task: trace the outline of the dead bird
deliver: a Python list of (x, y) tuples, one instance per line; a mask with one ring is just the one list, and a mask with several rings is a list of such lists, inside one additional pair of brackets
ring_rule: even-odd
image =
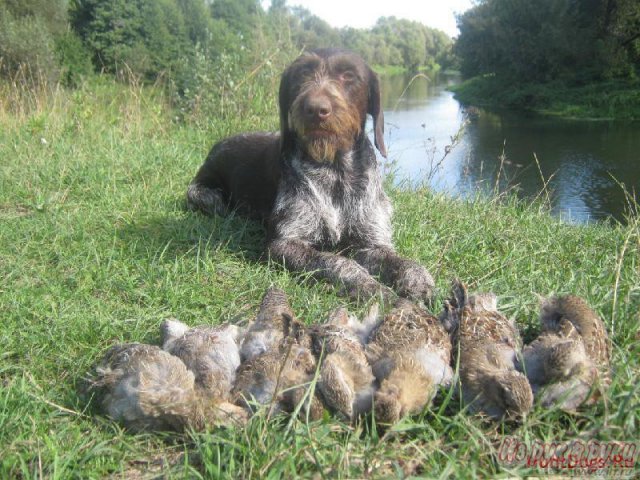
[(112, 346), (96, 368), (95, 373), (90, 380), (91, 388), (95, 393), (103, 408), (109, 416), (134, 431), (183, 430), (189, 427), (200, 431), (208, 425), (241, 425), (246, 423), (248, 416), (244, 410), (222, 399), (212, 396), (210, 391), (196, 387), (195, 376), (178, 357), (172, 355), (158, 347), (136, 343)]
[(265, 292), (256, 319), (248, 328), (241, 346), (240, 355), (243, 362), (280, 346), (286, 336), (296, 335), (302, 330), (302, 326), (295, 318), (284, 290), (272, 287)]
[(377, 326), (372, 332), (365, 350), (374, 375), (380, 385), (374, 396), (374, 411), (376, 420), (382, 423), (395, 423), (403, 416), (419, 412), (431, 401), (439, 385), (448, 385), (452, 377), (452, 370), (450, 366), (451, 344), (450, 339), (439, 319), (405, 299), (399, 299), (394, 307)]
[(226, 324), (215, 326), (199, 326), (191, 328), (175, 319), (166, 319), (161, 326), (163, 349), (181, 359), (189, 370), (194, 373), (196, 384), (207, 390), (216, 398), (228, 400), (235, 380), (236, 371), (240, 364), (238, 341), (243, 333), (237, 325)]
[(459, 363), (459, 377), (463, 402), (469, 405), (471, 411), (483, 413), (495, 419), (506, 417), (518, 417), (527, 413), (533, 406), (533, 394), (527, 378), (516, 369), (517, 356), (521, 347), (521, 339), (514, 321), (507, 318), (497, 310), (497, 297), (492, 293), (485, 293), (469, 296), (465, 285), (456, 279), (452, 286), (452, 296), (445, 304), (443, 319), (451, 333), (455, 363)]
[(594, 403), (611, 382), (610, 359), (610, 344), (604, 323), (589, 307), (583, 299), (573, 295), (545, 299), (541, 306), (540, 319), (542, 329), (540, 335), (524, 349), (522, 363), (519, 368), (525, 372), (540, 403), (545, 406), (558, 405), (562, 410), (573, 411), (583, 404)]
[(318, 387), (328, 407), (349, 420), (353, 420), (371, 409), (375, 387), (373, 374), (364, 351), (364, 344), (377, 320), (377, 304), (361, 322), (344, 308), (338, 308), (331, 313), (326, 323), (311, 326), (309, 330), (313, 343), (313, 350), (321, 363)]
[(235, 403), (252, 412), (260, 405), (269, 405), (269, 414), (282, 411), (293, 412), (304, 398), (306, 400), (301, 411), (303, 415), (309, 414), (312, 419), (322, 416), (323, 406), (313, 392), (306, 394), (316, 371), (316, 361), (310, 349), (310, 337), (306, 334), (303, 324), (295, 319), (286, 295), (282, 290), (271, 288), (265, 293), (255, 321), (249, 328), (241, 348), (242, 363), (236, 374), (236, 382), (232, 392)]
[(315, 358), (308, 348), (299, 344), (293, 339), (289, 338), (284, 340), (280, 347), (263, 353), (243, 362), (237, 372), (236, 381), (233, 391), (233, 396), (237, 405), (242, 406), (247, 412), (254, 413), (261, 405), (268, 406), (268, 416), (282, 412), (293, 413), (300, 405), (300, 416), (304, 418), (308, 413), (310, 420), (320, 419), (324, 410), (322, 404), (315, 394), (309, 391), (317, 366)]
[(574, 329), (583, 341), (588, 358), (596, 365), (604, 383), (610, 383), (610, 365), (611, 347), (606, 328), (602, 320), (588, 305), (582, 298), (574, 295), (566, 295), (568, 296), (552, 297), (542, 304), (540, 316), (540, 320), (544, 330), (558, 332), (565, 336)]

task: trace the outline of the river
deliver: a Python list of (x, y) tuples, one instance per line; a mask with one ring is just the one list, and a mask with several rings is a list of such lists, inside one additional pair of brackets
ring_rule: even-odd
[[(474, 108), (466, 111), (445, 87), (457, 81), (456, 77), (414, 78), (398, 75), (381, 78), (388, 158), (384, 168), (394, 172), (396, 182), (427, 183), (431, 188), (456, 196), (476, 195), (478, 191), (488, 193), (513, 189), (526, 199), (549, 193), (551, 212), (567, 222), (582, 223), (606, 219), (624, 220), (629, 208), (622, 183), (630, 194), (640, 191), (640, 122), (631, 123), (604, 121), (567, 120), (514, 112), (490, 112)], [(459, 138), (452, 148), (448, 147), (457, 133)], [(468, 122), (461, 130), (465, 118)]]

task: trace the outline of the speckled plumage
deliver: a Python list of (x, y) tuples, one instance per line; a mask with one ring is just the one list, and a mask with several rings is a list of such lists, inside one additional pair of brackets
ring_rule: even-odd
[(404, 415), (420, 412), (434, 396), (438, 385), (450, 383), (452, 372), (450, 365), (451, 345), (450, 338), (439, 320), (407, 300), (400, 299), (379, 325), (372, 331), (366, 351), (374, 375), (381, 385), (374, 397), (375, 420), (384, 423), (394, 423)]
[(606, 329), (602, 321), (581, 298), (571, 295), (560, 297), (552, 297), (541, 304), (540, 320), (542, 328), (541, 335), (524, 348), (521, 369), (525, 372), (540, 403), (545, 406), (556, 405), (565, 410), (572, 411), (585, 403), (592, 403), (610, 383), (610, 347)]
[(182, 430), (187, 427), (201, 429), (208, 425), (244, 424), (247, 420), (246, 412), (234, 405), (212, 396), (208, 391), (196, 386), (194, 373), (189, 371), (181, 360), (156, 346), (134, 343), (115, 346), (109, 349), (95, 370), (95, 374), (92, 379), (92, 386), (103, 408), (110, 417), (135, 431), (160, 430)]
[(232, 393), (235, 403), (245, 408), (251, 413), (256, 405), (269, 405), (269, 411), (273, 413), (281, 411), (292, 412), (306, 396), (307, 400), (301, 411), (304, 416), (308, 412), (311, 418), (317, 418), (323, 413), (322, 405), (314, 394), (306, 395), (310, 383), (316, 370), (316, 361), (310, 349), (310, 339), (305, 333), (303, 325), (294, 318), (286, 294), (281, 290), (271, 287), (265, 294), (255, 321), (249, 328), (242, 346), (242, 363), (236, 374), (236, 382)]
[(253, 413), (259, 405), (268, 405), (270, 413), (286, 412), (291, 413), (306, 397), (306, 401), (300, 411), (303, 418), (308, 412), (310, 419), (317, 419), (321, 417), (323, 409), (322, 404), (313, 393), (306, 396), (316, 369), (316, 360), (308, 348), (297, 344), (293, 339), (285, 342), (280, 348), (265, 352), (243, 363), (238, 370), (233, 394), (236, 404), (241, 406)]
[(201, 326), (190, 328), (181, 322), (174, 319), (166, 319), (161, 326), (163, 349), (176, 356), (182, 360), (188, 369), (194, 373), (196, 384), (209, 392), (216, 398), (228, 400), (231, 389), (235, 381), (235, 373), (240, 364), (240, 358), (237, 340), (241, 335), (241, 330), (235, 325)]
[(281, 289), (271, 287), (265, 292), (256, 319), (249, 327), (245, 335), (240, 351), (240, 355), (243, 362), (275, 348), (279, 347), (285, 337), (291, 334), (295, 335), (302, 326), (296, 321), (286, 295)]
[(318, 387), (328, 407), (350, 420), (354, 420), (357, 416), (371, 410), (374, 390), (374, 377), (364, 351), (364, 338), (368, 337), (376, 319), (370, 313), (365, 321), (361, 323), (354, 316), (350, 316), (345, 308), (338, 308), (330, 314), (327, 322), (310, 328), (310, 334), (313, 341), (313, 352), (321, 359), (320, 377), (318, 381)]
[(444, 318), (450, 329), (453, 343), (454, 359), (459, 365), (459, 375), (463, 400), (473, 412), (481, 412), (497, 420), (505, 416), (517, 417), (527, 413), (532, 408), (533, 394), (527, 378), (515, 369), (516, 356), (521, 346), (520, 336), (514, 322), (506, 317), (497, 310), (497, 298), (492, 292), (468, 296), (466, 286), (458, 281), (454, 281), (452, 289), (452, 297), (445, 305)]
[(575, 329), (584, 342), (586, 354), (595, 364), (601, 372), (602, 376), (608, 379), (611, 348), (605, 325), (601, 319), (588, 305), (582, 298), (574, 295), (566, 295), (568, 296), (552, 297), (542, 304), (540, 318), (544, 331), (560, 332), (566, 337), (567, 321)]

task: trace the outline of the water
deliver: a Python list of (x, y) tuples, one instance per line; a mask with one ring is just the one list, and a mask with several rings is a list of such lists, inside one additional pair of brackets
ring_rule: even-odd
[[(474, 109), (466, 112), (445, 87), (458, 80), (454, 77), (443, 77), (439, 79), (416, 78), (407, 89), (411, 77), (391, 76), (382, 79), (383, 105), (385, 112), (385, 138), (388, 150), (388, 167), (394, 170), (398, 182), (427, 182), (432, 188), (455, 196), (514, 189), (523, 197), (534, 198), (542, 192), (549, 192), (552, 213), (569, 222), (581, 223), (610, 218), (624, 221), (625, 212), (630, 210), (621, 182), (631, 194), (640, 190), (640, 122), (631, 123), (556, 119), (514, 112), (495, 113)], [(461, 133), (458, 142), (446, 156), (447, 149), (466, 117), (470, 120)]]

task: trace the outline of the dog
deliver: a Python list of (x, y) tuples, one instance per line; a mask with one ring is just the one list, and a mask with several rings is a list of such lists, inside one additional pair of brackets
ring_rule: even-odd
[(341, 285), (349, 296), (367, 298), (381, 293), (386, 298), (394, 298), (394, 293), (376, 280), (375, 276), (401, 296), (428, 303), (434, 291), (434, 279), (422, 265), (396, 254), (392, 242), (392, 206), (384, 190), (374, 150), (365, 131), (367, 114), (373, 118), (375, 146), (385, 158), (384, 121), (378, 77), (362, 59), (352, 52), (336, 49), (319, 49), (302, 54), (282, 74), (279, 91), (280, 132), (242, 134), (225, 139), (215, 145), (188, 187), (187, 204), (190, 209), (209, 214), (225, 215), (231, 210), (265, 221), (267, 231), (267, 254), (290, 270), (311, 273), (316, 277)]

